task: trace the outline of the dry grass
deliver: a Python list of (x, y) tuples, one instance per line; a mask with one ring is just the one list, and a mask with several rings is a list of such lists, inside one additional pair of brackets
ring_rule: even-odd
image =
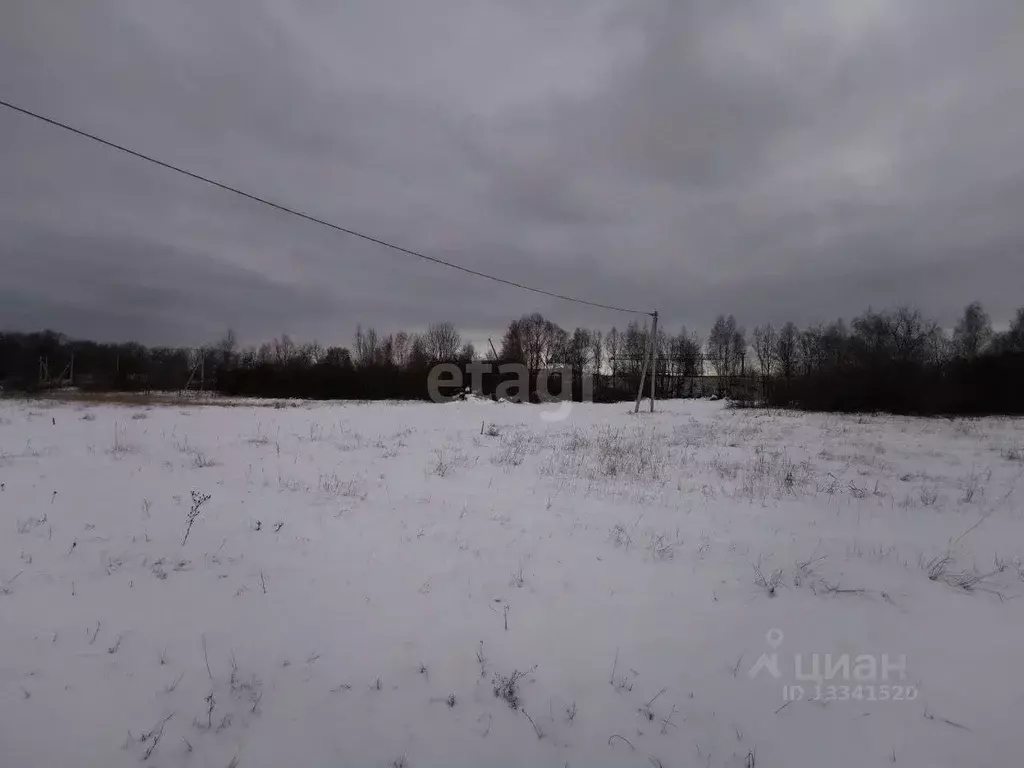
[(507, 473), (513, 468), (521, 465), (525, 459), (528, 451), (528, 437), (525, 432), (518, 430), (507, 433), (501, 433), (500, 438), (500, 450), (491, 460), (493, 464), (504, 467)]
[(492, 681), (494, 696), (505, 701), (512, 710), (519, 710), (521, 703), (519, 688), (520, 681), (535, 672), (536, 666), (524, 672), (514, 670), (508, 675), (495, 674)]
[(763, 573), (759, 565), (752, 565), (755, 572), (755, 585), (766, 590), (769, 596), (774, 597), (777, 593), (778, 587), (782, 585), (782, 579), (784, 573), (782, 569), (773, 570), (767, 578)]
[(228, 399), (209, 393), (190, 393), (156, 392), (144, 393), (122, 392), (96, 392), (73, 390), (57, 390), (29, 395), (6, 395), (5, 399), (48, 404), (81, 403), (97, 405), (196, 407), (208, 406), (225, 407), (252, 407), (256, 404), (275, 408), (298, 407), (305, 405), (304, 401), (282, 400), (270, 400), (235, 398)]

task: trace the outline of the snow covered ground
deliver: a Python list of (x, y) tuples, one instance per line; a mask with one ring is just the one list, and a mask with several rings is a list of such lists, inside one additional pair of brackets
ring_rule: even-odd
[(0, 408), (0, 765), (13, 768), (72, 766), (531, 766), (1012, 766), (1024, 755), (1024, 422), (815, 415), (726, 409), (720, 402), (670, 401), (636, 417), (627, 405), (576, 405), (564, 421), (544, 419), (553, 408), (485, 403), (131, 406), (3, 401)]

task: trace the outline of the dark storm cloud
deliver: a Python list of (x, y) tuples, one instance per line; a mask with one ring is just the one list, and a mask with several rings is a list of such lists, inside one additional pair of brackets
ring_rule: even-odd
[[(748, 325), (764, 320), (811, 322), (908, 301), (949, 325), (963, 303), (980, 297), (998, 320), (1024, 301), (1020, 262), (1024, 247), (1024, 154), (1018, 150), (1024, 119), (1024, 15), (1018, 2), (788, 0), (784, 2), (532, 2), (445, 0), (434, 2), (187, 2), (160, 4), (41, 0), (0, 6), (0, 96), (323, 217), (482, 270), (603, 302), (661, 310), (669, 324), (706, 328), (719, 312), (733, 312)], [(212, 190), (10, 113), (0, 113), (0, 327), (51, 326), (75, 335), (195, 343), (213, 339), (231, 324), (247, 342), (278, 333), (347, 343), (357, 321), (391, 331), (449, 318), (478, 339), (497, 331), (512, 316), (538, 309), (565, 325), (607, 326), (632, 319), (527, 294), (395, 254)]]
[(173, 344), (184, 338), (203, 338), (216, 323), (227, 324), (243, 323), (265, 334), (277, 333), (284, 323), (313, 318), (332, 309), (330, 297), (318, 286), (295, 286), (272, 282), (258, 273), (145, 240), (62, 234), (50, 230), (19, 236), (20, 244), (11, 249), (19, 269), (11, 271), (0, 290), (6, 311), (19, 326), (32, 328), (53, 327), (79, 338), (107, 338), (111, 328), (123, 329), (157, 343)]

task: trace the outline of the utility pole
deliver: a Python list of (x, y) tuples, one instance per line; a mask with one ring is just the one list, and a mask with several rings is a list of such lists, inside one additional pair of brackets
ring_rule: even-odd
[[(653, 319), (651, 334), (648, 339), (647, 349), (645, 353), (635, 406), (634, 413), (638, 413), (646, 379), (647, 372), (649, 367), (653, 367), (655, 350), (655, 340), (657, 331), (658, 315), (657, 311), (652, 313)], [(653, 412), (654, 406), (654, 402), (653, 379), (652, 380), (651, 412)]]
[(658, 311), (653, 312), (653, 321), (651, 347), (652, 370), (650, 408), (650, 412), (653, 413), (655, 409), (657, 378), (658, 348)]

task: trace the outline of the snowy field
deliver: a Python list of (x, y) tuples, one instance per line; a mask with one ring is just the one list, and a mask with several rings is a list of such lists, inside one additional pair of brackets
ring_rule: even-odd
[(562, 422), (541, 418), (550, 409), (502, 404), (98, 405), (0, 400), (0, 763), (6, 768), (81, 766), (468, 766), (489, 765), (810, 767), (827, 766), (1013, 766), (1024, 757), (1024, 422), (815, 415), (726, 409), (720, 402), (670, 401), (635, 417), (628, 405), (576, 405)]

